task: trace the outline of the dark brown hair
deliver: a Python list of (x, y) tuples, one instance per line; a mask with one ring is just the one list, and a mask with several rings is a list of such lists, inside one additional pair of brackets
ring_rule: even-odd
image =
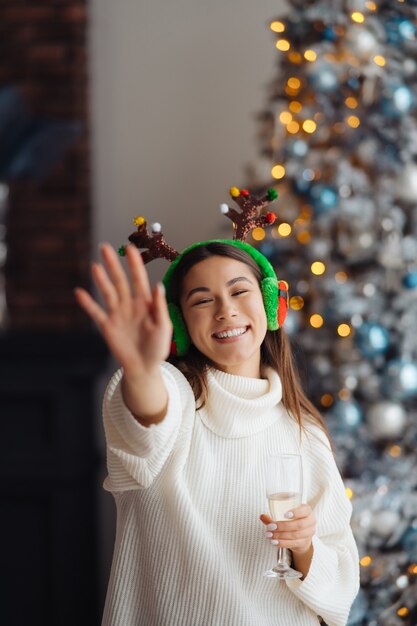
[[(267, 331), (265, 338), (261, 346), (261, 364), (272, 368), (277, 371), (281, 379), (283, 392), (282, 403), (291, 417), (297, 421), (301, 432), (304, 428), (305, 421), (315, 424), (325, 433), (330, 440), (326, 425), (320, 413), (304, 394), (298, 373), (295, 367), (290, 343), (284, 331), (281, 329), (277, 331)], [(262, 279), (262, 272), (254, 260), (244, 251), (227, 243), (213, 242), (192, 249), (179, 262), (172, 275), (170, 283), (170, 300), (179, 306), (182, 289), (183, 281), (187, 273), (193, 266), (202, 261), (213, 256), (224, 256), (247, 264), (260, 284)], [(212, 362), (193, 345), (184, 357), (170, 357), (169, 361), (183, 373), (191, 385), (196, 399), (201, 402), (200, 407), (204, 405), (207, 394), (207, 385), (206, 374), (208, 367), (213, 366)]]

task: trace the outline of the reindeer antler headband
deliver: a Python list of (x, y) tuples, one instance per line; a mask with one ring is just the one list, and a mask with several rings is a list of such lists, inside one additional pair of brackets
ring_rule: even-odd
[[(176, 303), (172, 302), (170, 291), (171, 279), (176, 267), (182, 258), (194, 248), (212, 243), (223, 243), (235, 246), (243, 250), (256, 262), (262, 273), (261, 287), (267, 319), (267, 330), (276, 330), (281, 327), (286, 316), (288, 301), (288, 284), (284, 281), (278, 281), (274, 270), (267, 258), (245, 241), (248, 234), (257, 227), (265, 227), (274, 223), (276, 216), (273, 212), (262, 212), (267, 205), (277, 198), (278, 194), (274, 188), (268, 189), (265, 195), (260, 198), (253, 196), (246, 189), (241, 190), (233, 186), (230, 190), (230, 195), (242, 211), (231, 208), (226, 204), (219, 205), (221, 212), (233, 222), (233, 240), (220, 239), (201, 242), (193, 244), (180, 253), (166, 243), (159, 223), (153, 223), (151, 233), (148, 232), (146, 221), (143, 217), (135, 217), (134, 222), (139, 228), (127, 238), (130, 242), (140, 249), (144, 263), (159, 258), (164, 258), (172, 262), (163, 279), (166, 290), (169, 310), (174, 329), (173, 353), (181, 356), (186, 353), (190, 345), (191, 341), (180, 310)], [(125, 255), (125, 245), (118, 249), (121, 256)]]

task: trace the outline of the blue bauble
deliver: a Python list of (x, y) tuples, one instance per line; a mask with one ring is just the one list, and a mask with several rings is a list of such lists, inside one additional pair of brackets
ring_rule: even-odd
[(395, 85), (391, 85), (384, 93), (381, 99), (381, 107), (384, 114), (390, 117), (400, 117), (410, 111), (414, 104), (414, 97), (412, 92), (408, 86), (400, 84)]
[(417, 561), (417, 527), (410, 526), (405, 533), (402, 539), (402, 544), (405, 551), (409, 560), (414, 562)]
[(417, 270), (412, 270), (414, 271), (410, 271), (405, 274), (402, 280), (404, 287), (408, 289), (412, 289), (417, 288)]
[(330, 410), (330, 414), (334, 420), (336, 428), (339, 432), (343, 432), (347, 433), (357, 429), (362, 422), (363, 416), (362, 407), (354, 400), (351, 399), (347, 400), (337, 400)]
[(286, 154), (290, 156), (300, 157), (304, 157), (307, 153), (309, 148), (307, 142), (301, 139), (298, 139), (291, 142), (290, 141), (286, 142), (285, 149)]
[(416, 35), (416, 29), (412, 21), (401, 17), (393, 17), (385, 22), (385, 26), (387, 35), (387, 42), (394, 45), (398, 45), (405, 41), (411, 41), (415, 39)]
[(339, 199), (336, 189), (330, 186), (319, 183), (312, 186), (310, 190), (310, 194), (315, 213), (318, 215), (330, 212), (337, 207)]
[(384, 353), (387, 349), (389, 345), (389, 334), (386, 328), (377, 323), (371, 322), (364, 322), (357, 328), (355, 338), (355, 344), (363, 355), (367, 357), (373, 357)]
[(386, 396), (399, 400), (405, 400), (413, 397), (417, 395), (417, 363), (407, 359), (395, 359), (387, 363), (382, 380), (382, 390)]

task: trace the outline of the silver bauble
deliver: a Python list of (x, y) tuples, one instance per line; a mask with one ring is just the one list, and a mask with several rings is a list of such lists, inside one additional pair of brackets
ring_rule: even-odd
[(397, 438), (402, 435), (407, 422), (407, 415), (402, 405), (398, 403), (386, 400), (377, 402), (370, 407), (366, 414), (366, 421), (371, 434), (378, 440)]
[(417, 202), (417, 165), (413, 163), (407, 163), (403, 168), (397, 179), (396, 188), (396, 195), (398, 199), (410, 202)]
[(392, 510), (386, 509), (387, 510), (374, 511), (372, 515), (371, 531), (380, 537), (388, 539), (393, 532), (400, 521), (400, 517), (398, 512)]
[(363, 60), (369, 59), (379, 51), (379, 44), (374, 34), (363, 26), (355, 25), (351, 25), (348, 29), (346, 35), (346, 43), (349, 49), (359, 58)]

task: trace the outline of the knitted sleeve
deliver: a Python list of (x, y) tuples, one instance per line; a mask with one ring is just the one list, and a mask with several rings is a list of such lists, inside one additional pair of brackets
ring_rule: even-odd
[(324, 619), (328, 626), (345, 626), (348, 620), (350, 608), (359, 588), (359, 556), (350, 525), (352, 509), (351, 504), (346, 494), (342, 480), (325, 435), (315, 432), (306, 448), (306, 471), (309, 488), (307, 492), (307, 498), (315, 513), (317, 522), (317, 530), (313, 540), (314, 553), (308, 575), (303, 581), (295, 580), (287, 580), (287, 585), (298, 598)]
[(194, 411), (195, 403), (191, 388), (182, 374), (170, 364), (163, 363), (161, 367), (163, 379), (168, 392), (168, 407), (166, 416), (162, 422), (145, 427), (138, 423), (124, 403), (121, 391), (122, 370), (118, 370), (113, 376), (108, 385), (103, 399), (103, 417), (107, 448), (107, 462), (108, 476), (103, 484), (107, 491), (118, 492), (149, 487), (162, 468), (174, 446), (185, 411)]

